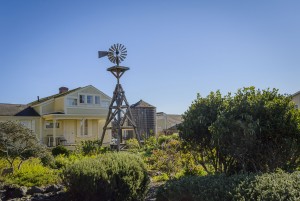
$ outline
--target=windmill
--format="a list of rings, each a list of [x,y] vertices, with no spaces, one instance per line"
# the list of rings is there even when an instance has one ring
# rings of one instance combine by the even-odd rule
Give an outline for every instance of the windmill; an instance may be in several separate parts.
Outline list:
[[[135,135],[140,145],[140,136],[138,132],[137,133],[137,128],[135,123],[133,119],[129,104],[126,98],[125,93],[120,83],[120,79],[122,76],[129,68],[124,66],[120,66],[120,63],[125,59],[127,55],[127,51],[125,46],[121,44],[115,44],[110,47],[108,51],[98,51],[98,57],[101,58],[107,56],[110,61],[117,65],[110,67],[106,70],[111,72],[117,80],[117,83],[113,95],[112,100],[109,106],[109,109],[106,121],[103,130],[100,143],[102,145],[105,134],[107,129],[117,129],[117,150],[120,151],[120,146],[123,140],[122,134],[122,130],[134,130]],[[108,127],[109,123],[113,126]],[[129,123],[128,126],[124,124]]]

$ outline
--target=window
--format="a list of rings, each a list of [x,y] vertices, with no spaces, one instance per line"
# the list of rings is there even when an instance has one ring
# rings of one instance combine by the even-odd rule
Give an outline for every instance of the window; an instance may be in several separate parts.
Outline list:
[[[85,95],[79,95],[79,102],[82,104],[86,103],[85,102]]]
[[[45,126],[48,130],[48,128],[53,128],[53,122],[47,122],[46,121]],[[56,128],[60,128],[58,127],[60,126],[58,122],[56,124]]]
[[[75,98],[68,98],[67,101],[68,106],[76,106],[77,104],[77,99]]]
[[[93,104],[93,96],[89,95],[87,95],[87,103],[89,104]]]
[[[21,124],[25,127],[33,131],[34,131],[35,127],[35,121],[27,120],[24,120],[20,121],[20,123]]]
[[[100,104],[100,96],[95,96],[95,104]]]
[[[81,121],[81,126],[80,124],[81,128],[81,135],[83,136],[84,135],[88,135],[88,121],[89,120],[85,119]]]
[[[298,109],[298,105],[295,105],[295,109]]]

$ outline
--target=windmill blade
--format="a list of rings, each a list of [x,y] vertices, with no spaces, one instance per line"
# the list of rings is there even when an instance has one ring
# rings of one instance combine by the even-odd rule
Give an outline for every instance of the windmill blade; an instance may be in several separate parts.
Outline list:
[[[113,44],[109,49],[108,51],[98,51],[98,54],[99,58],[106,56],[108,56],[108,58],[111,62],[116,64],[116,62],[118,66],[126,57],[127,56],[127,52],[126,48],[123,44],[117,43],[118,44]]]
[[[101,58],[108,55],[108,52],[106,51],[98,51],[98,58]]]
[[[120,56],[120,58],[122,61],[127,57],[124,56]]]
[[[109,47],[109,52],[112,53],[115,51],[112,46],[110,49]]]
[[[117,45],[115,44],[112,46],[114,47],[114,51],[117,50]]]

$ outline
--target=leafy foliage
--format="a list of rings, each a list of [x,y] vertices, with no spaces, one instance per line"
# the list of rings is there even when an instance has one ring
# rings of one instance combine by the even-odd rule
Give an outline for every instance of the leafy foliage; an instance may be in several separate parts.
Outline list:
[[[52,149],[52,155],[54,156],[61,155],[59,154],[64,155],[68,156],[69,154],[69,150],[65,147],[61,145],[59,145],[55,147]]]
[[[127,149],[130,153],[131,152],[135,153],[139,151],[140,147],[138,142],[137,139],[133,138],[131,139],[126,140],[126,143]]]
[[[55,167],[58,168],[62,169],[69,165],[86,158],[94,158],[97,156],[95,155],[90,156],[79,154],[81,153],[72,153],[67,156],[65,155],[59,155],[55,157]]]
[[[175,135],[165,136],[163,135],[158,137],[158,139],[152,139],[148,142],[146,141],[145,147],[145,152],[144,159],[152,176],[154,181],[165,181],[173,178],[177,178],[186,175],[207,175],[202,166],[201,166],[195,161],[193,157],[182,143],[178,136],[174,134]]]
[[[35,186],[44,186],[46,185],[59,183],[61,182],[58,170],[55,170],[48,167],[43,166],[41,163],[40,159],[36,158],[31,158],[23,163],[22,167],[20,169],[16,169],[14,173],[3,176],[0,176],[0,180],[7,184],[15,184],[21,186],[28,186],[26,187]],[[0,159],[0,166],[4,167],[5,167],[6,163],[8,162],[3,159]],[[20,161],[20,159],[16,159],[14,165],[15,167]],[[1,171],[1,167],[0,168]]]
[[[261,175],[249,174],[242,174],[229,176],[219,175],[200,177],[185,177],[178,180],[167,181],[166,184],[160,187],[157,194],[157,201],[166,201],[164,200],[173,201],[196,201],[200,200],[213,201],[226,200],[228,201],[233,200],[237,201],[254,200],[262,200],[266,201],[281,200],[293,200],[295,201],[300,199],[300,183],[299,172],[287,173],[280,171],[276,173],[266,173]]]
[[[290,96],[279,94],[277,89],[269,90],[256,90],[252,87],[237,90],[236,96],[227,95],[222,97],[219,91],[212,93],[205,98],[198,96],[189,109],[183,116],[184,121],[180,127],[180,136],[189,147],[201,154],[201,165],[207,170],[206,164],[211,164],[217,172],[235,173],[240,171],[247,172],[264,172],[273,171],[278,168],[289,169],[295,169],[299,163],[300,149],[299,145],[300,141],[300,112],[294,109]]]
[[[9,163],[11,168],[13,168],[14,161],[18,158],[20,158],[18,169],[20,168],[22,163],[26,160],[33,156],[38,157],[44,155],[46,149],[39,142],[31,130],[25,127],[21,124],[16,122],[10,121],[5,122],[0,122],[0,156],[5,158]]]
[[[108,151],[110,149],[106,147],[101,147],[101,144],[99,140],[84,140],[86,141],[81,141],[80,151],[84,154],[82,155],[92,155],[104,153]]]
[[[141,159],[135,155],[127,153],[107,153],[94,158],[86,158],[68,166],[66,168],[63,172],[64,176],[64,181],[71,195],[74,200],[116,200],[114,201],[123,200],[143,200],[147,191],[149,180],[145,165]]]

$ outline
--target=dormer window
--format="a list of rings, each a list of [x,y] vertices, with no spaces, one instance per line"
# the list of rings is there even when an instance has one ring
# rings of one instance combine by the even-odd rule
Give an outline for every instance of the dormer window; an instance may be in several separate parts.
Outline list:
[[[91,95],[87,95],[87,104],[93,104],[93,96]]]
[[[86,99],[85,101],[86,97],[85,95],[79,95],[79,103],[82,104],[86,103]]]
[[[95,104],[100,104],[100,96],[95,96]]]

